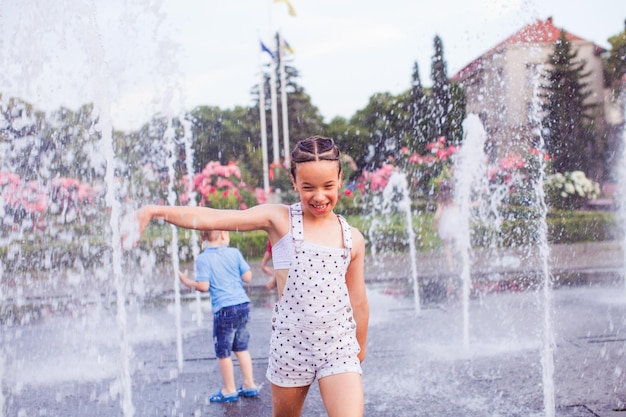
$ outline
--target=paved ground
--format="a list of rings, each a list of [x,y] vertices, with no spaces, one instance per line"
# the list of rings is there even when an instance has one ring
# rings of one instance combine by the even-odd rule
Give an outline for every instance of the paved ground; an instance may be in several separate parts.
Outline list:
[[[437,288],[443,277],[441,253],[419,254],[419,279],[432,283],[417,315],[406,255],[391,255],[368,260],[367,276],[371,313],[367,358],[363,365],[367,416],[551,416],[592,416],[613,417],[626,416],[626,287],[622,279],[624,259],[618,242],[551,247],[551,269],[562,278],[549,309],[545,308],[543,294],[531,284],[503,292],[486,285],[472,296],[469,306],[469,344],[463,343],[463,305],[459,301],[445,300]],[[258,285],[249,287],[254,303],[250,328],[253,335],[251,347],[256,378],[262,389],[260,397],[226,405],[208,404],[207,396],[220,388],[220,379],[210,338],[210,307],[208,301],[184,293],[181,316],[182,352],[177,351],[176,311],[169,295],[156,297],[157,302],[146,305],[129,296],[125,319],[121,319],[115,308],[102,303],[68,306],[51,312],[43,311],[18,325],[3,324],[0,372],[2,387],[0,406],[3,416],[125,416],[119,400],[125,397],[137,416],[270,416],[270,392],[264,374],[267,363],[270,309],[275,296]],[[520,250],[490,256],[486,251],[475,254],[472,274],[481,282],[535,282],[537,255]],[[546,310],[550,313],[555,342],[553,378],[542,378],[542,358]],[[305,404],[304,416],[325,416],[318,389],[314,385]],[[123,356],[119,345],[120,322],[127,331],[131,353]],[[554,388],[556,406],[545,410],[543,386]],[[132,388],[121,385],[124,356],[130,365]],[[182,357],[182,369],[178,369],[178,359]]]

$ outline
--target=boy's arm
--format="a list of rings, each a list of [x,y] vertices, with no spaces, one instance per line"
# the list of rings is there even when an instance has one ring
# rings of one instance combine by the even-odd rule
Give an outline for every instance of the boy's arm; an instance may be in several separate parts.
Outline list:
[[[252,278],[252,272],[253,271],[249,270],[248,271],[241,275],[242,280],[247,283],[251,282]]]
[[[356,324],[356,337],[361,349],[358,355],[360,362],[364,360],[366,353],[366,345],[369,317],[369,306],[367,298],[364,276],[365,241],[362,234],[356,229],[352,228],[353,245],[352,252],[352,258],[346,274],[346,282],[351,305],[353,310],[353,314]]]
[[[182,283],[187,287],[193,290],[205,292],[208,291],[210,284],[208,281],[198,281],[192,280],[188,278],[188,269],[183,272],[179,272],[179,278]]]

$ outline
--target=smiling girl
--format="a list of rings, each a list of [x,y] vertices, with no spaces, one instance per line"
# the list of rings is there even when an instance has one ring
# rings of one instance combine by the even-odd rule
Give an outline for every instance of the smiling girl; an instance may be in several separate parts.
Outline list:
[[[365,242],[361,233],[333,211],[337,203],[341,186],[340,152],[332,139],[314,136],[297,143],[291,154],[291,172],[293,185],[301,201],[290,206],[278,204],[263,204],[244,210],[220,210],[203,207],[145,206],[136,213],[140,234],[152,219],[160,219],[181,227],[202,230],[219,230],[240,231],[263,230],[268,234],[272,247],[272,258],[279,298],[274,307],[267,375],[272,387],[273,416],[300,416],[309,387],[317,378],[320,391],[328,416],[363,416],[364,402],[360,364],[365,356],[369,310],[364,281]]]

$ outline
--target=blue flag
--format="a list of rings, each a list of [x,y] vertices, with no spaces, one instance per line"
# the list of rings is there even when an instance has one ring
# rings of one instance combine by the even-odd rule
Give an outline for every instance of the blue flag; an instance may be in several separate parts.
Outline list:
[[[266,45],[261,41],[260,43],[261,45],[261,50],[268,53],[272,58],[273,59],[274,59],[274,55]]]

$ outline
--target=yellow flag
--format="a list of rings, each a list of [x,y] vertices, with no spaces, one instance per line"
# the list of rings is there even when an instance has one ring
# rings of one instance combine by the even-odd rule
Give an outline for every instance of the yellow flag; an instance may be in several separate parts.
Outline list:
[[[290,16],[295,17],[296,15],[295,9],[289,0],[274,0],[275,3],[284,3],[286,4],[288,8],[288,12]]]
[[[282,41],[283,41],[283,45],[285,50],[292,54],[295,54],[295,52],[293,48],[289,45],[287,41],[283,38]]]

